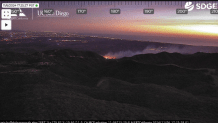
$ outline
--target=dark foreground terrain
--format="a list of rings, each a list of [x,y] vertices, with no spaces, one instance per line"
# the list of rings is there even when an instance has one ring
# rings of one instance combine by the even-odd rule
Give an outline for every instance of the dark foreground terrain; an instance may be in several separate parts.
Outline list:
[[[42,52],[36,52],[32,54],[25,54],[9,52],[0,52],[0,120],[7,120],[76,120],[146,120],[191,120],[191,123],[214,123],[218,121],[218,57],[218,53],[197,53],[190,55],[184,55],[177,53],[168,53],[164,52],[156,54],[144,54],[126,58],[118,59],[105,59],[101,56],[95,53],[86,51],[58,50],[51,50]]]

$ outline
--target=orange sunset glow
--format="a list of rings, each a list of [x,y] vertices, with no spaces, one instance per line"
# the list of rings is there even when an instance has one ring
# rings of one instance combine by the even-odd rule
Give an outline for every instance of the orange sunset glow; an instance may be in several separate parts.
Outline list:
[[[13,30],[23,30],[46,31],[58,31],[78,33],[87,34],[101,34],[106,36],[109,35],[112,37],[119,37],[119,35],[134,36],[141,40],[149,40],[154,41],[175,43],[179,43],[201,45],[215,45],[214,42],[218,43],[217,37],[218,35],[218,19],[216,14],[210,14],[210,11],[206,9],[204,10],[200,10],[194,9],[187,14],[183,15],[176,14],[175,10],[178,8],[185,8],[182,6],[178,6],[177,4],[161,6],[154,3],[148,6],[147,4],[143,5],[116,5],[116,8],[120,8],[122,12],[119,14],[110,14],[109,11],[110,9],[115,7],[114,5],[106,5],[107,2],[103,2],[102,5],[84,5],[83,7],[89,10],[88,14],[81,15],[77,15],[75,12],[80,5],[75,4],[73,7],[69,6],[61,7],[56,6],[52,6],[54,10],[59,10],[70,14],[68,18],[37,18],[37,11],[42,9],[46,7],[46,6],[42,4],[39,9],[34,9],[33,14],[34,16],[32,21],[31,19],[23,21],[13,21]],[[153,8],[156,12],[153,14],[143,14],[143,8]],[[31,17],[32,12],[25,9],[23,9],[24,13],[29,17]],[[183,39],[179,40],[179,38],[172,38],[175,37],[186,38],[185,41]],[[166,39],[163,41],[163,36]]]

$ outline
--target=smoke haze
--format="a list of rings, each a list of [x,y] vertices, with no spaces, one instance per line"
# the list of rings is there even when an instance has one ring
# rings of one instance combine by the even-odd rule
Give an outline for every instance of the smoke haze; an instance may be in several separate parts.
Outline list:
[[[152,46],[147,46],[144,50],[140,51],[134,51],[130,50],[115,52],[116,53],[110,52],[106,54],[105,55],[105,56],[109,56],[119,58],[117,59],[124,57],[129,57],[140,54],[147,54],[151,53],[154,54],[162,52],[174,53],[189,54],[193,54],[199,52],[212,53],[216,53],[218,52],[218,48],[216,47],[211,48],[209,47],[203,47],[199,46],[201,47],[195,46],[185,46],[181,47],[177,46],[163,47],[158,47],[154,46],[150,45]]]

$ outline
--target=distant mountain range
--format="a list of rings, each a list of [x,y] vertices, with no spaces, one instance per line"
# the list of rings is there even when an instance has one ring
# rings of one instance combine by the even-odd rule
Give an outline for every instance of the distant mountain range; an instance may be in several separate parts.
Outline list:
[[[11,29],[13,30],[0,30],[0,32],[25,32],[27,31],[19,30],[15,30]]]

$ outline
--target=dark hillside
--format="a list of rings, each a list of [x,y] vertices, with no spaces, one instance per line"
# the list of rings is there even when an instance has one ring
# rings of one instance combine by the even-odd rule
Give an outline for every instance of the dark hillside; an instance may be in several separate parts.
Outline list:
[[[215,69],[218,67],[216,58],[218,54],[200,53],[185,55],[177,53],[170,53],[164,52],[156,54],[143,54],[131,57],[127,57],[120,59],[107,59],[93,52],[87,51],[75,51],[66,49],[64,50],[50,50],[26,54],[9,52],[1,52],[0,55],[0,111],[0,119],[5,120],[98,120],[172,120],[189,119],[193,123],[203,123],[207,122],[212,123],[218,121],[218,94],[217,77]]]

